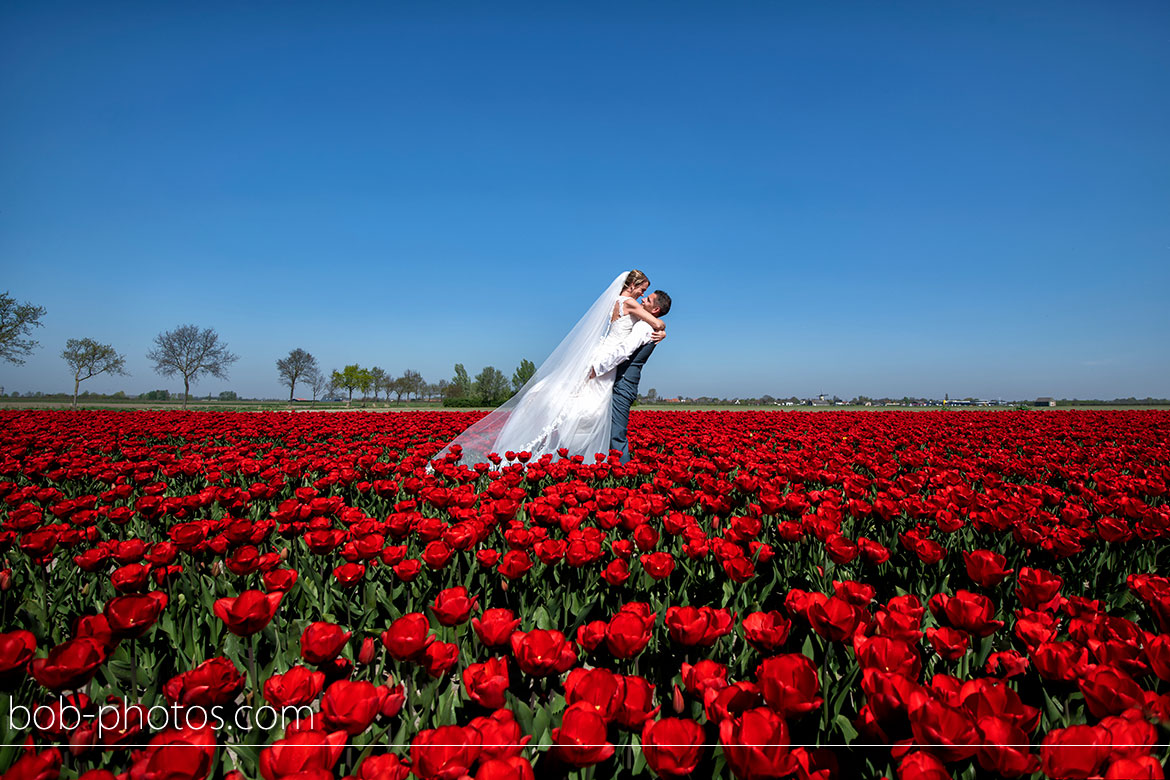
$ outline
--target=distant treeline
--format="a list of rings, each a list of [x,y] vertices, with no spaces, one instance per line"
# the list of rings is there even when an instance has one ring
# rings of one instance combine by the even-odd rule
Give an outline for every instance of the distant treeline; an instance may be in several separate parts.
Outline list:
[[[1056,399],[1057,406],[1072,405],[1099,405],[1103,406],[1112,405],[1134,406],[1153,405],[1170,405],[1170,399],[1161,399],[1148,397],[1141,399],[1132,397],[1109,400],[1087,399]]]

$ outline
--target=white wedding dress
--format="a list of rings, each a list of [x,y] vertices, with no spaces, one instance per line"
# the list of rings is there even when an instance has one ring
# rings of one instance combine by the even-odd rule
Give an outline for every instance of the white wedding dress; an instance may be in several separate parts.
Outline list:
[[[534,460],[564,448],[571,455],[584,455],[589,462],[596,453],[608,453],[611,437],[611,401],[616,368],[594,377],[589,376],[594,356],[608,352],[631,332],[635,321],[625,304],[634,299],[620,295],[626,274],[622,272],[594,303],[532,377],[509,401],[468,428],[433,457],[440,460],[456,447],[461,449],[460,462],[467,466],[488,461],[488,453],[529,452]]]

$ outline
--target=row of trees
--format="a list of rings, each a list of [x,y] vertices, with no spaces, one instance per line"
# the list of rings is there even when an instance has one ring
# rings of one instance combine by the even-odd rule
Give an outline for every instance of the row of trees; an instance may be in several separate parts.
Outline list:
[[[453,380],[428,384],[417,370],[408,369],[395,378],[380,367],[364,368],[356,363],[325,374],[315,357],[304,349],[297,348],[275,362],[280,383],[289,388],[289,401],[294,401],[297,384],[308,386],[314,399],[344,390],[350,403],[356,390],[366,397],[371,391],[376,402],[384,392],[388,400],[392,392],[400,403],[403,398],[440,397],[454,405],[500,405],[520,389],[535,373],[535,364],[524,358],[509,380],[504,373],[492,366],[487,366],[472,379],[463,364],[455,364]],[[226,380],[229,366],[238,360],[212,328],[201,329],[194,325],[183,325],[155,336],[153,348],[146,354],[156,372],[165,377],[181,376],[184,384],[183,404],[185,409],[190,395],[190,385],[205,374]],[[45,308],[26,303],[19,303],[3,292],[0,296],[0,358],[20,365],[38,344],[30,335],[33,329],[42,326]],[[80,383],[103,373],[126,375],[126,358],[111,345],[88,338],[68,339],[61,356],[70,367],[74,380],[73,405],[76,406]]]
[[[353,391],[358,390],[364,398],[372,391],[375,402],[379,400],[381,394],[385,392],[387,399],[392,392],[396,395],[396,400],[401,402],[403,395],[418,397],[429,395],[432,389],[425,381],[419,372],[408,368],[401,377],[393,377],[380,367],[362,368],[357,364],[346,365],[341,371],[333,370],[330,379],[331,388],[335,391],[345,390],[348,394],[347,400],[352,401]]]
[[[445,403],[452,406],[469,405],[498,406],[517,392],[535,373],[536,367],[530,360],[524,359],[514,371],[510,381],[504,373],[492,366],[487,366],[472,379],[461,362],[454,365],[454,378],[447,385],[442,395]]]
[[[174,330],[159,334],[147,356],[155,365],[155,371],[165,377],[182,376],[184,383],[184,408],[187,403],[191,383],[204,374],[226,379],[228,367],[239,358],[230,352],[213,329],[200,329],[193,325],[182,325]],[[46,314],[44,307],[18,302],[6,292],[0,295],[0,358],[21,365],[39,344],[31,336],[33,329],[43,325],[41,320]],[[75,407],[81,382],[104,373],[127,375],[124,356],[111,345],[88,338],[70,338],[61,354],[73,373],[74,383],[73,403]]]

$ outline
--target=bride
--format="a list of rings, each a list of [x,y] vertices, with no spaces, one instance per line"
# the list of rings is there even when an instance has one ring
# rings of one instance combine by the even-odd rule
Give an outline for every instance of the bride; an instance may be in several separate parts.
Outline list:
[[[618,275],[522,388],[504,404],[471,426],[436,455],[433,459],[442,459],[459,448],[465,465],[488,462],[488,453],[529,452],[534,460],[545,454],[567,449],[570,454],[590,455],[608,452],[611,432],[611,402],[615,369],[596,376],[591,368],[592,358],[619,343],[631,330],[636,320],[644,320],[658,333],[665,329],[662,321],[647,311],[637,300],[649,287],[649,280],[642,271],[634,270]]]

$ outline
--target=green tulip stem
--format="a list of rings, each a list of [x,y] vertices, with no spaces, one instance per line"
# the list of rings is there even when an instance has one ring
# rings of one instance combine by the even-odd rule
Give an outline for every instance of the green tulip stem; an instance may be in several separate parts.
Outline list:
[[[823,692],[824,692],[822,708],[822,732],[827,732],[829,726],[830,714],[830,697],[826,688],[831,656],[833,649],[833,642],[826,637],[823,638],[824,646],[824,651],[821,672],[820,684]]]
[[[44,624],[46,627],[54,625],[50,615],[51,604],[49,582],[49,574],[47,563],[42,569],[43,590],[42,588]]]
[[[137,640],[132,638],[130,641],[130,672],[131,684],[129,701],[136,701],[138,693],[137,686]]]
[[[249,671],[252,683],[248,695],[249,703],[253,700],[256,692],[259,688],[259,682],[257,676],[255,659],[257,639],[257,634],[253,633],[250,638],[248,658],[249,666]]]

